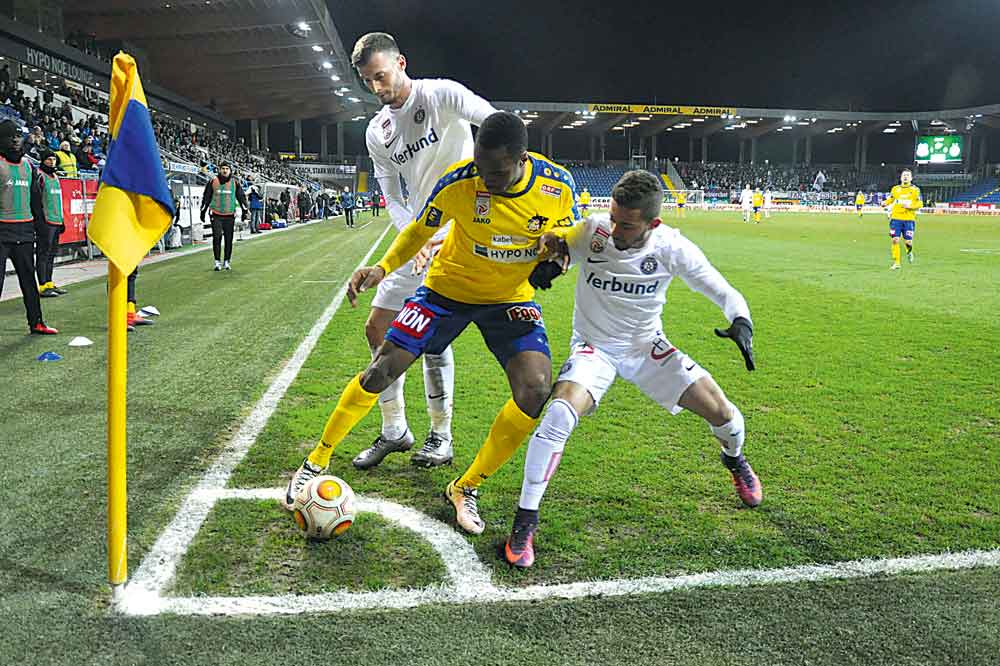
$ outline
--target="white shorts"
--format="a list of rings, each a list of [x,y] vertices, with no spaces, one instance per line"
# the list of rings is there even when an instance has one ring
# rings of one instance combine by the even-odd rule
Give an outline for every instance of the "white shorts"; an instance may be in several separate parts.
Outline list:
[[[424,274],[412,275],[413,262],[411,260],[392,273],[387,276],[378,284],[376,293],[371,306],[397,312],[402,310],[405,300],[414,295],[415,291],[423,282]]]
[[[677,403],[689,385],[710,374],[685,354],[676,348],[660,332],[641,348],[627,353],[609,353],[586,343],[574,333],[571,343],[571,354],[561,368],[557,381],[572,381],[586,388],[597,406],[618,375],[636,386],[647,396],[674,415],[683,410]]]

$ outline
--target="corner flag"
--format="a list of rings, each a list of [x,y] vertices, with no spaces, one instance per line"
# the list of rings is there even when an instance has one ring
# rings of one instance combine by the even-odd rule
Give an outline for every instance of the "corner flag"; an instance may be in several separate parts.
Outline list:
[[[173,201],[168,188],[152,126],[149,110],[134,59],[120,51],[114,58],[111,81],[109,123],[111,138],[109,153],[87,232],[89,237],[124,275],[130,274],[149,250],[170,226],[174,212]]]

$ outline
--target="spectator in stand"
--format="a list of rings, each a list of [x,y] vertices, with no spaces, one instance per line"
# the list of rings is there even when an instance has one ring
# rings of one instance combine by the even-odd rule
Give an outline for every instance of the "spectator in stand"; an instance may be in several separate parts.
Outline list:
[[[286,189],[281,192],[280,197],[281,217],[289,223],[289,209],[291,201],[291,189]]]
[[[327,196],[324,191],[321,190],[316,197],[316,212],[317,216],[320,220],[325,219],[325,215],[327,202]]]
[[[372,193],[372,201],[371,208],[373,216],[375,217],[379,216],[379,210],[382,205],[381,200],[381,196],[376,193]]]
[[[88,137],[82,143],[76,154],[77,161],[79,170],[97,170],[99,161],[93,153],[93,149],[92,140]]]
[[[251,182],[248,193],[248,197],[250,213],[250,234],[257,234],[262,233],[260,229],[260,224],[263,220],[264,210],[264,202],[260,190],[257,185]]]
[[[9,65],[5,63],[0,71],[0,91],[6,91],[12,88],[12,79],[9,67]]]
[[[211,223],[213,234],[214,271],[231,270],[231,265],[236,203],[241,205],[241,220],[245,221],[246,212],[249,206],[243,189],[233,177],[231,166],[228,162],[222,162],[217,176],[207,183],[202,196],[201,212],[200,217],[204,224],[206,212],[211,211]],[[224,263],[220,262],[223,240],[225,241]]]
[[[355,203],[353,195],[346,186],[342,195],[341,196],[341,204],[343,208],[346,220],[346,227],[351,228],[355,227],[354,220],[354,211]]]
[[[297,201],[299,211],[300,223],[306,223],[310,218],[310,214],[312,205],[311,198],[305,187],[301,186]]]
[[[40,297],[57,297],[68,292],[58,287],[53,282],[54,261],[57,253],[59,236],[65,231],[61,185],[56,170],[57,159],[54,153],[47,151],[42,155],[36,176],[41,202],[40,215],[35,215],[36,261],[36,270]]]
[[[28,137],[24,149],[24,154],[40,162],[44,153],[52,154],[53,158],[55,157],[44,143],[44,137],[33,132]]]
[[[0,212],[0,292],[5,278],[7,257],[11,259],[18,278],[30,333],[42,335],[54,335],[59,331],[44,324],[35,275],[34,254],[35,231],[34,222],[42,216],[41,205],[41,193],[30,162],[23,157],[21,130],[11,119],[0,123]]]
[[[59,149],[55,153],[58,160],[58,170],[62,172],[63,176],[69,178],[78,178],[78,169],[76,156],[72,153],[69,141],[64,140],[60,144]]]

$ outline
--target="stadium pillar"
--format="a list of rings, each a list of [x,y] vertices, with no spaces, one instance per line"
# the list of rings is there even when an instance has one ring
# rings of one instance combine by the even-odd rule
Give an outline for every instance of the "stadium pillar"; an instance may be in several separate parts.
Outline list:
[[[745,143],[746,143],[744,139],[740,139],[739,144],[739,163],[740,165],[744,164],[745,160]]]
[[[657,159],[657,137],[655,134],[650,137],[649,141],[650,145],[650,157],[651,163],[655,164]]]
[[[703,136],[701,139],[701,159],[702,163],[708,163],[708,152],[709,140],[708,136]]]
[[[985,135],[980,137],[977,159],[978,159],[978,164],[981,168],[986,162],[987,154],[987,138]]]
[[[793,139],[792,154],[792,164],[797,166],[798,162],[798,150],[799,140],[797,137]]]
[[[293,120],[293,126],[294,148],[297,156],[301,157],[302,153],[302,127],[301,120]]]
[[[590,162],[593,164],[597,161],[596,155],[597,153],[597,137],[593,136],[590,136],[589,147]]]
[[[263,146],[263,150],[266,152],[270,152],[269,137],[269,123],[265,121],[261,123],[261,142]]]
[[[337,157],[338,161],[342,161],[344,158],[344,140],[343,123],[338,121],[337,126]]]
[[[860,161],[861,145],[862,135],[857,133],[856,138],[855,146],[854,165],[855,169],[860,169]]]
[[[688,162],[689,164],[694,162],[694,138],[689,136],[689,141]]]
[[[250,148],[255,151],[260,151],[260,134],[259,121],[256,119],[250,119]]]
[[[750,140],[750,148],[751,146],[750,155],[750,164],[752,165],[756,163],[757,151],[757,147],[758,141],[757,137],[752,137]]]
[[[805,139],[805,149],[804,162],[806,166],[810,166],[812,157],[812,135],[807,135]]]
[[[606,136],[602,133],[599,138],[599,145],[600,161],[601,163],[605,162],[606,156]]]
[[[868,138],[868,134],[864,134],[861,136],[860,153],[860,157],[859,170],[863,171],[865,169],[867,161]]]
[[[966,173],[970,172],[972,170],[974,147],[974,136],[970,133],[963,135],[963,144],[966,148],[963,162],[963,166]]]
[[[544,154],[551,159],[554,159],[553,153],[553,149],[552,132],[547,132],[543,137],[543,154]]]
[[[326,162],[329,154],[328,149],[328,133],[329,125],[326,123],[321,123],[321,142],[320,151],[321,161]]]

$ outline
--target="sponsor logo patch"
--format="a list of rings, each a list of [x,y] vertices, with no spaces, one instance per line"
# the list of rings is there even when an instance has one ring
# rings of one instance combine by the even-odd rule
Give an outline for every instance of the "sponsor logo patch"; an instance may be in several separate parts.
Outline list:
[[[530,240],[524,237],[502,234],[494,234],[492,237],[492,245],[501,247],[508,246],[515,246],[524,245],[530,242]]]
[[[439,227],[441,223],[443,215],[442,211],[434,206],[430,206],[425,218],[425,226],[430,227]]]
[[[381,126],[383,131],[383,141],[388,141],[392,133],[392,124],[391,119],[386,118],[388,119],[384,120]]]
[[[555,224],[556,227],[564,227],[562,228],[573,227],[575,224],[575,219],[571,216],[566,216],[566,217],[559,219]]]
[[[509,320],[514,321],[542,322],[542,317],[541,311],[537,306],[519,305],[508,308],[506,312]]]
[[[561,196],[562,189],[561,188],[545,184],[542,184],[540,188],[541,193],[558,198]]]
[[[667,341],[661,338],[654,339],[650,353],[650,357],[655,361],[662,361],[661,366],[678,351],[678,350]]]
[[[526,229],[530,233],[538,233],[542,228],[545,222],[547,222],[549,218],[537,214],[528,220]]]
[[[538,256],[538,249],[534,246],[524,247],[496,248],[474,243],[473,251],[476,255],[498,263],[527,263],[536,261]]]
[[[426,113],[424,109],[420,107],[416,112],[414,116],[414,122],[418,124],[423,123],[426,117]]]
[[[477,217],[484,217],[489,216],[491,200],[489,192],[477,191],[476,193],[475,206],[475,213]]]
[[[405,304],[403,308],[392,323],[392,327],[416,339],[422,339],[429,330],[431,323],[435,317],[433,312],[418,303],[410,302]]]
[[[658,261],[653,255],[649,255],[643,259],[640,265],[640,269],[643,274],[649,275],[655,272],[658,266]]]

